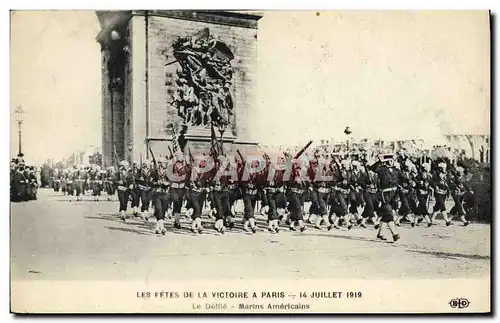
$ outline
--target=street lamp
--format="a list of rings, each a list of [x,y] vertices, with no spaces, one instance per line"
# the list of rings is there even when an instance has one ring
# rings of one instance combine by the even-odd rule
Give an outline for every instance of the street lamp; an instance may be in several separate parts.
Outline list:
[[[21,127],[23,120],[24,111],[22,107],[23,106],[18,106],[15,111],[16,119],[17,124],[18,122],[18,156],[21,157],[23,156],[22,151],[22,136],[21,131],[22,133]]]
[[[344,131],[344,133],[347,137],[346,141],[347,151],[349,151],[350,141],[350,136],[352,133],[351,127],[347,126]]]

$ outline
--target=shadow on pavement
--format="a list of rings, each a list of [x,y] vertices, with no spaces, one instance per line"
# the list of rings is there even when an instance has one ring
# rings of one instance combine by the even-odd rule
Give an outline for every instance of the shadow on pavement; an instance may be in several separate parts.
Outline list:
[[[84,216],[85,219],[100,220],[108,221],[127,226],[126,228],[105,226],[106,229],[134,233],[144,235],[159,236],[153,232],[156,224],[157,223],[149,221],[145,222],[138,217],[128,217],[126,222],[122,221],[118,215],[113,213],[98,213],[97,216]],[[173,227],[172,219],[167,219],[166,226],[168,233],[180,234],[192,236],[201,235],[190,231],[190,226],[183,222],[181,230]],[[209,220],[207,221],[203,221],[204,230],[202,235],[221,235],[212,229],[213,223]]]
[[[458,260],[456,259],[461,258],[476,260],[489,260],[491,256],[470,255],[456,253],[452,253],[435,251],[413,250],[406,250],[409,252],[418,253],[426,255],[430,255],[434,256],[438,258],[445,258]]]
[[[321,233],[313,234],[304,233],[300,234],[296,234],[298,235],[302,235],[314,237],[312,236],[320,236],[325,237],[338,238],[350,240],[364,241],[371,242],[387,244],[392,244],[391,237],[390,239],[389,237],[387,241],[380,240],[376,238],[368,238],[355,236],[343,235]]]
[[[133,233],[141,235],[154,236],[158,236],[151,231],[147,231],[129,228],[112,227],[106,226],[104,227],[107,229],[113,231],[119,231]]]

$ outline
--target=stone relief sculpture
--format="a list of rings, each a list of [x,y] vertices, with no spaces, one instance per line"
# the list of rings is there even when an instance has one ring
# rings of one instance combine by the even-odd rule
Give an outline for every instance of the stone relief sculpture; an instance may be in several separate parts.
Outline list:
[[[227,45],[211,36],[208,27],[191,36],[180,37],[173,43],[173,54],[176,60],[180,64],[176,77],[177,89],[171,103],[177,110],[183,121],[183,132],[187,131],[187,127],[192,126],[210,125],[217,128],[222,136],[227,126],[231,124],[233,113],[233,101],[230,90],[233,73],[231,60],[235,57]]]

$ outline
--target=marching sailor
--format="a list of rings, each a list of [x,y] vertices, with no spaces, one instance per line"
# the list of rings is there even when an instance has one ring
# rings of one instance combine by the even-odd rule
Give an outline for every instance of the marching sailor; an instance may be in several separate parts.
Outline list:
[[[144,160],[137,173],[136,179],[136,183],[137,193],[139,202],[136,202],[136,206],[138,206],[140,201],[140,213],[144,220],[147,220],[150,214],[148,213],[152,198],[152,191],[151,172],[150,168],[151,164],[149,160]]]
[[[428,205],[431,194],[431,183],[432,177],[430,173],[431,167],[429,163],[423,163],[421,167],[421,171],[416,177],[416,188],[415,186],[417,201],[417,206],[415,214],[416,218],[415,221],[416,225],[420,224],[424,218],[430,227],[431,225],[431,221],[429,215]]]
[[[361,186],[362,175],[361,170],[361,163],[355,159],[351,164],[352,168],[350,172],[348,172],[348,183],[350,187],[349,198],[349,214],[353,216],[359,226],[361,224],[363,219],[359,213],[358,208],[363,205]]]
[[[119,207],[120,217],[122,221],[126,221],[127,217],[126,213],[128,205],[129,198],[132,191],[134,187],[135,180],[131,170],[127,161],[124,160],[120,162],[119,170],[116,175],[116,181],[118,186],[117,193],[118,191]]]
[[[393,167],[393,157],[380,158],[379,162],[374,165],[374,167],[379,179],[379,186],[381,197],[381,205],[379,213],[380,213],[382,224],[378,226],[377,239],[386,240],[386,238],[382,235],[383,223],[386,223],[393,237],[393,241],[395,242],[400,239],[400,235],[397,233],[394,221],[396,216],[397,200],[397,174]]]
[[[450,181],[450,187],[451,193],[454,203],[452,210],[450,210],[450,216],[455,215],[459,215],[460,219],[465,226],[469,225],[469,221],[467,221],[466,216],[466,212],[462,203],[467,192],[471,192],[468,182],[464,175],[464,167],[457,167],[455,173],[452,177]],[[451,222],[451,216],[450,219]]]
[[[375,226],[379,226],[379,220],[377,216],[377,212],[379,208],[380,195],[378,193],[379,180],[377,174],[370,168],[365,164],[365,170],[362,174],[360,182],[363,190],[363,197],[365,204],[362,215],[363,218],[360,225],[365,228],[366,226],[367,219],[370,219]]]
[[[170,179],[171,185],[170,194],[170,198],[173,205],[172,211],[174,215],[174,228],[180,229],[181,227],[180,219],[181,215],[181,210],[184,198],[185,192],[185,185],[186,181],[189,181],[189,168],[186,163],[184,155],[181,151],[176,152],[173,161],[172,159],[173,167],[172,178]]]
[[[445,202],[447,196],[449,192],[449,180],[447,172],[447,167],[446,163],[442,162],[437,165],[438,169],[433,179],[432,185],[434,192],[435,203],[431,220],[429,224],[429,228],[433,224],[438,214],[441,214],[447,226],[451,225],[451,222],[447,215]]]
[[[157,221],[156,223],[155,232],[157,234],[165,234],[166,230],[164,222],[168,207],[170,203],[169,198],[170,186],[170,182],[168,176],[168,167],[169,161],[165,156],[158,161],[158,165],[154,166],[151,172],[152,188],[152,192],[154,204],[154,215]]]

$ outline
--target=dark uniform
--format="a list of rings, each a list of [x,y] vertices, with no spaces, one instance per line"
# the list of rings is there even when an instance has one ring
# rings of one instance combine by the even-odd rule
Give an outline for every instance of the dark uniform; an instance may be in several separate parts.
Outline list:
[[[69,170],[67,169],[63,169],[62,172],[60,179],[61,191],[63,195],[69,194],[68,186],[67,182],[69,177],[68,176]]]
[[[434,191],[435,204],[433,210],[433,215],[431,221],[433,223],[438,213],[441,213],[445,219],[446,225],[450,225],[450,221],[448,221],[446,214],[446,208],[445,203],[447,195],[449,192],[448,177],[446,172],[438,172],[434,177],[432,182],[432,186]]]
[[[61,188],[61,174],[60,170],[56,169],[57,170],[54,170],[52,178],[52,185],[54,192],[59,192]]]
[[[85,193],[84,186],[86,182],[87,178],[87,174],[84,169],[76,169],[72,174],[72,189],[76,194],[77,200],[81,200],[82,199],[80,195]]]
[[[410,173],[407,169],[401,170],[396,169],[395,171],[397,175],[398,187],[398,195],[400,202],[400,206],[398,210],[398,219],[396,220],[396,224],[399,225],[399,219],[405,217],[409,217],[409,219],[412,223],[412,226],[414,226],[413,218],[410,216],[416,208],[414,199],[412,197],[415,185]]]
[[[28,169],[25,169],[25,176],[27,180],[26,195],[28,200],[36,200],[37,198],[37,190],[39,185],[38,183],[34,166],[32,166]]]
[[[348,212],[348,205],[350,190],[350,186],[348,181],[349,175],[347,169],[340,169],[339,166],[334,174],[334,187],[331,194],[331,207],[330,211],[331,221],[336,229],[339,224],[339,219],[342,219],[346,222],[348,230],[352,228],[352,225],[348,219],[344,219]],[[335,213],[335,217],[331,216]]]
[[[95,169],[90,169],[88,173],[88,179],[89,187],[90,187],[92,191],[92,195],[94,198],[94,200],[97,200],[100,195],[101,191],[101,184],[99,178],[98,179],[99,174],[97,170]]]
[[[74,194],[75,187],[74,184],[74,180],[73,178],[77,176],[77,169],[75,165],[72,169],[68,170],[68,171],[66,174],[66,179],[65,179],[67,194],[73,196]]]
[[[286,207],[285,184],[283,178],[285,170],[283,169],[276,169],[270,181],[266,182],[265,190],[266,200],[268,206],[268,210],[267,214],[269,223],[269,231],[274,233],[278,233],[280,229],[278,221],[281,218],[280,213],[283,213]],[[267,170],[266,179],[269,174],[269,172],[274,165],[268,159],[268,163],[266,169]],[[285,160],[280,160],[283,162]]]
[[[14,188],[13,197],[13,201],[17,202],[26,201],[27,201],[26,190],[28,184],[28,180],[25,175],[24,165],[20,164],[14,173],[13,176],[13,184]]]
[[[134,163],[132,166],[131,172],[133,177],[134,177],[134,185],[132,190],[130,191],[131,207],[135,216],[137,214],[139,213],[140,197],[140,191],[138,187],[138,183],[140,182],[141,174],[141,168]]]
[[[244,229],[247,231],[251,231],[255,233],[257,229],[255,222],[255,215],[254,217],[255,209],[255,205],[256,205],[259,186],[258,185],[258,175],[254,173],[249,175],[248,181],[241,183],[241,188],[243,197],[244,211]]]
[[[193,209],[191,216],[192,220],[192,225],[191,230],[193,233],[198,232],[200,235],[204,230],[201,219],[203,209],[203,205],[206,198],[207,192],[207,186],[212,174],[208,172],[199,172],[194,168],[193,173],[194,177],[190,178],[190,180],[187,185],[186,192],[186,197],[188,201],[189,206]],[[204,166],[205,162],[200,161],[200,168]]]
[[[125,165],[125,167],[120,167],[120,168],[116,175],[116,180],[118,187],[117,187],[119,203],[119,210],[121,218],[124,222],[126,219],[126,213],[129,200],[131,194],[134,188],[135,180],[131,170],[127,169]]]
[[[427,204],[430,196],[431,188],[431,174],[425,171],[422,171],[417,175],[416,180],[416,185],[415,189],[417,198],[417,206],[416,210],[415,215],[419,217],[415,224],[421,223],[422,217],[427,217],[428,219],[429,213]]]
[[[115,195],[117,185],[115,181],[117,177],[117,175],[114,169],[114,168],[111,167],[106,170],[106,172],[104,176],[104,189],[108,197],[108,200],[111,200],[111,196]]]
[[[374,164],[374,168],[378,176],[379,182],[379,187],[381,203],[378,213],[379,213],[381,217],[380,221],[387,224],[393,236],[393,240],[396,241],[400,239],[400,237],[395,230],[394,218],[395,210],[398,205],[398,196],[397,192],[398,178],[399,173],[393,168],[381,162]],[[383,226],[376,225],[378,229],[377,239],[387,240],[381,234]]]
[[[164,161],[164,164],[157,167],[153,168],[151,172],[153,202],[154,208],[154,215],[157,221],[157,224],[155,230],[156,234],[165,234],[166,230],[164,226],[165,215],[168,209],[170,201],[169,198],[170,187],[170,183],[168,178],[166,161]]]
[[[136,180],[136,192],[139,202],[136,202],[136,206],[138,206],[140,201],[140,210],[144,216],[148,211],[151,203],[152,197],[152,186],[151,171],[146,164],[142,164],[141,168],[137,173],[135,178]]]
[[[291,178],[287,193],[287,199],[289,203],[288,208],[290,212],[290,230],[295,231],[297,225],[301,232],[306,231],[306,227],[303,220],[303,215],[301,197],[303,196],[305,189],[305,185],[300,179],[300,166],[298,163],[294,163],[292,167]]]
[[[330,165],[326,164],[324,165],[320,165],[321,169],[317,169],[316,172],[319,172],[313,174],[313,178],[311,196],[311,206],[310,213],[318,215],[315,226],[317,229],[321,229],[321,225],[324,221],[329,231],[333,227],[329,220],[327,206],[329,203],[330,194],[331,190],[331,180],[325,179],[328,177],[332,177],[333,173],[331,170]],[[313,165],[317,168],[319,165]]]
[[[381,195],[381,207],[379,211],[381,218],[381,222],[390,222],[394,221],[393,211],[398,208],[398,197],[397,192],[398,178],[400,173],[392,168],[387,167],[383,165],[377,168],[377,173],[379,180],[380,189]]]
[[[376,211],[379,209],[380,197],[378,190],[379,182],[378,177],[376,173],[370,170],[365,170],[367,171],[363,172],[360,180],[361,188],[362,186],[363,197],[365,204],[362,215],[363,219],[361,225],[364,226],[366,225],[366,220],[371,218],[373,224],[377,224],[377,216]]]
[[[449,186],[454,203],[454,205],[450,211],[450,215],[456,215],[460,217],[464,224],[464,225],[468,225],[469,223],[466,217],[467,213],[463,205],[464,197],[468,197],[466,194],[471,192],[468,181],[466,179],[462,174],[457,173],[452,176],[450,181]]]
[[[355,216],[358,224],[361,224],[362,220],[358,213],[358,208],[363,205],[362,182],[362,174],[359,168],[355,167],[349,172],[348,179],[348,183],[350,188],[349,197],[349,213]]]
[[[231,179],[231,175],[222,175],[219,180],[213,181],[212,185],[212,196],[214,204],[216,211],[216,219],[215,228],[219,233],[224,233],[227,226],[230,230],[234,226],[234,222],[232,218],[231,206],[230,201],[230,190],[235,186]],[[218,159],[216,162],[215,160],[216,169],[219,169],[221,163]],[[226,170],[230,169],[231,165],[228,164]]]
[[[172,203],[172,211],[174,215],[174,228],[181,228],[180,220],[182,204],[183,204],[186,186],[186,182],[189,181],[189,168],[186,164],[184,160],[178,159],[174,159],[173,172],[173,176],[170,180],[171,184],[170,194],[170,198]]]

